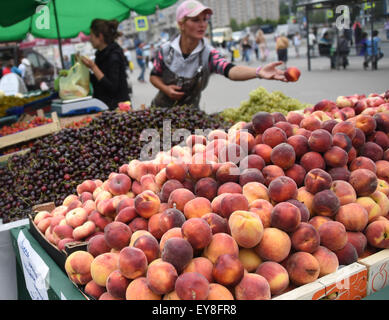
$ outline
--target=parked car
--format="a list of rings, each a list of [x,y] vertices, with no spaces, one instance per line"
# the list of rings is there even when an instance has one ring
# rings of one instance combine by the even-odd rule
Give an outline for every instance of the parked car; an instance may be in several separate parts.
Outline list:
[[[11,60],[14,65],[17,66],[20,64],[20,59],[22,56],[27,58],[31,63],[35,79],[36,85],[36,89],[39,89],[41,82],[45,82],[50,88],[54,88],[54,66],[43,56],[32,48],[26,48],[20,49],[16,43],[15,45],[9,45],[0,47],[0,60],[4,63]]]
[[[260,27],[265,34],[273,33],[274,31],[274,27],[272,25],[266,24],[265,25],[261,25]]]

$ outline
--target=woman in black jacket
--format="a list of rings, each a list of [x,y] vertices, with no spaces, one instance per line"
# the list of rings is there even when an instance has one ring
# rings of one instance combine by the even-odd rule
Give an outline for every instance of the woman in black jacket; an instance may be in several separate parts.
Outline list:
[[[91,80],[94,93],[94,97],[101,100],[108,106],[111,111],[118,107],[118,103],[130,100],[127,79],[126,69],[129,65],[121,47],[114,41],[121,34],[117,31],[118,23],[116,20],[110,20],[94,19],[91,25],[90,41],[93,47],[97,50],[95,56],[95,62],[83,56],[82,59],[83,63],[92,71]]]

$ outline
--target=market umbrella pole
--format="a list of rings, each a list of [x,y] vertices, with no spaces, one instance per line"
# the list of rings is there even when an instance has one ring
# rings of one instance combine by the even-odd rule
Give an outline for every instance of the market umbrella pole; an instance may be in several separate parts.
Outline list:
[[[57,36],[59,48],[61,62],[62,68],[62,69],[66,68],[64,66],[64,62],[62,48],[60,33],[58,19],[57,11],[56,7],[55,0],[53,0],[54,13],[55,17],[57,33]]]
[[[311,62],[310,45],[309,37],[310,25],[309,14],[309,10],[308,5],[305,10],[306,14],[306,20],[307,38],[307,55],[308,67],[308,71],[311,71]]]

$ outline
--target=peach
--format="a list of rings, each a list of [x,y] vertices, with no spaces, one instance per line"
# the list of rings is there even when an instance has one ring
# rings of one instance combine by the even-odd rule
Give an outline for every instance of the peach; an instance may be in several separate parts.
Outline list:
[[[239,184],[235,182],[226,182],[219,186],[217,190],[217,195],[219,195],[225,193],[238,193],[242,194],[242,186]]]
[[[63,200],[62,205],[65,206],[69,206],[71,202],[78,200],[79,200],[79,197],[76,195],[69,195]]]
[[[97,187],[96,183],[92,180],[86,180],[81,183],[82,184],[77,185],[76,189],[77,193],[79,196],[84,192],[86,192],[93,193],[93,192],[96,188]]]
[[[84,224],[73,229],[72,236],[75,240],[81,240],[86,238],[94,234],[95,232],[96,227],[94,223],[91,221],[86,221]]]
[[[85,285],[84,292],[89,296],[97,300],[99,299],[102,294],[106,292],[106,288],[98,285],[92,280]]]
[[[306,170],[302,166],[298,164],[294,164],[293,166],[288,169],[284,172],[286,176],[294,180],[297,186],[297,187],[301,187],[304,183],[304,179],[306,175]]]
[[[72,238],[65,238],[58,241],[57,246],[59,251],[65,250],[67,242],[68,243],[72,243],[76,241]]]
[[[194,194],[198,197],[204,197],[211,201],[216,197],[218,190],[218,184],[215,179],[214,179],[210,177],[205,177],[207,178],[202,178],[197,181],[195,185]]]
[[[383,159],[384,149],[383,151],[382,147],[375,143],[371,141],[369,141],[359,148],[358,152],[360,156],[363,156],[369,158],[375,162],[379,162],[378,161]]]
[[[285,201],[288,202],[294,205],[299,209],[301,218],[301,222],[308,222],[308,221],[310,217],[310,213],[308,209],[305,204],[301,202],[296,199],[292,199]]]
[[[307,223],[303,221],[296,229],[291,236],[292,247],[297,251],[302,251],[312,253],[319,247],[320,243],[320,237],[319,233],[312,224]]]
[[[247,211],[243,211],[239,210],[233,212],[230,216],[228,220],[229,225],[231,232],[231,236],[235,239],[239,246],[246,248],[251,248],[255,246],[259,243],[262,238],[263,234],[263,226],[261,221],[259,217],[254,213]]]
[[[282,121],[278,121],[274,126],[279,128],[283,130],[286,134],[288,138],[293,135],[293,125],[288,122],[284,120]]]
[[[317,250],[312,254],[316,259],[318,262],[320,267],[319,278],[337,271],[339,266],[339,263],[337,255],[334,252],[323,246],[319,246]]]
[[[171,263],[176,269],[178,273],[181,273],[183,270],[192,259],[193,257],[193,249],[190,243],[186,239],[176,237],[172,237],[166,241],[164,245],[162,250],[161,255],[162,260]]]
[[[342,180],[348,182],[351,174],[347,167],[334,167],[336,168],[331,168],[328,172],[330,175],[333,181],[338,180]]]
[[[331,185],[330,190],[332,190],[338,198],[341,206],[355,202],[357,198],[356,192],[355,191],[351,184],[345,181],[341,180],[334,180]]]
[[[377,190],[368,197],[372,198],[380,207],[382,216],[386,216],[389,212],[389,198],[382,192],[378,190]]]
[[[136,239],[133,245],[134,248],[137,248],[142,250],[146,256],[148,264],[149,263],[160,257],[160,249],[159,244],[157,240],[154,236],[145,234],[146,235],[142,235]]]
[[[82,225],[83,224],[88,220],[88,214],[86,210],[80,207],[69,211],[66,215],[65,217],[66,219],[66,223],[73,228],[75,228]]]
[[[319,215],[325,216],[332,217],[337,214],[338,211],[340,207],[340,202],[338,198],[335,193],[331,190],[327,189],[319,192],[314,195],[313,202],[313,212]]]
[[[378,203],[373,200],[370,196],[366,196],[368,197],[358,197],[356,203],[360,204],[361,206],[365,208],[368,213],[368,221],[369,223],[373,221],[375,219],[380,216],[382,216],[382,212],[381,208]]]
[[[134,206],[127,206],[129,207],[124,207],[123,209],[119,211],[117,215],[115,216],[114,221],[117,221],[122,222],[126,224],[130,223],[133,219],[137,217],[138,215]]]
[[[155,175],[151,174],[147,174],[143,176],[140,179],[141,188],[142,192],[148,190],[152,191],[157,194],[158,193],[159,193],[161,188],[157,183],[155,179]]]
[[[212,212],[211,202],[206,198],[202,197],[197,197],[191,200],[190,200],[185,204],[183,212],[187,220],[188,219],[195,218],[199,218],[205,214]]]
[[[217,170],[215,175],[216,179],[219,183],[234,182],[238,182],[239,180],[240,172],[239,168],[235,163],[231,162],[226,162],[222,164],[221,164],[219,168]]]
[[[286,117],[283,113],[279,112],[272,112],[271,114],[274,120],[274,124],[284,121],[286,121]]]
[[[180,227],[175,227],[171,229],[170,229],[163,234],[160,240],[160,249],[161,253],[162,251],[167,240],[168,240],[171,238],[176,237],[183,238],[182,235],[182,231]]]
[[[220,215],[221,211],[221,202],[223,198],[229,194],[230,193],[223,193],[219,195],[218,195],[213,199],[211,203],[212,211],[212,212],[216,213]]]
[[[83,205],[86,201],[90,200],[93,200],[93,194],[89,192],[83,191],[85,192],[83,192],[79,195],[79,199]]]
[[[278,203],[283,202],[287,200],[296,198],[297,194],[297,185],[293,179],[286,176],[280,176],[271,181],[268,187],[268,191],[270,199],[275,202]]]
[[[194,154],[192,158],[191,163],[188,164],[188,171],[190,175],[193,179],[197,180],[211,176],[212,172],[212,165],[207,160],[205,154]]]
[[[52,229],[52,233],[53,239],[56,244],[61,240],[65,238],[72,238],[73,232],[73,228],[70,226],[66,224],[64,225],[57,225],[53,228]],[[54,219],[53,217],[52,221]]]
[[[251,154],[257,155],[261,157],[265,162],[265,164],[269,165],[271,162],[271,157],[272,147],[266,144],[260,143],[261,144],[256,144],[251,151]],[[244,160],[243,158],[242,160]]]
[[[184,188],[183,184],[180,181],[172,179],[173,180],[167,180],[163,185],[161,189],[160,196],[161,202],[167,202],[172,191],[173,191],[180,188]]]
[[[349,183],[352,185],[356,192],[359,197],[363,196],[367,196],[374,192],[377,188],[378,183],[377,178],[377,176],[371,171],[367,169],[357,169],[353,171],[352,171],[350,176]]]
[[[357,203],[350,203],[340,207],[338,212],[335,217],[336,221],[341,222],[345,227],[347,231],[363,231],[368,223],[368,213],[364,207]]]
[[[82,285],[86,284],[92,280],[91,271],[91,265],[94,261],[94,257],[89,253],[85,251],[75,251],[69,255],[66,259],[64,268],[70,280],[77,284]]]
[[[367,237],[368,244],[375,248],[385,249],[389,248],[389,221],[387,220],[380,220],[376,221],[370,222],[365,231],[366,239]]]
[[[277,127],[273,127],[266,129],[262,136],[263,145],[264,144],[268,145],[272,148],[276,147],[278,145],[287,141],[287,136],[285,132],[281,129]]]
[[[305,284],[310,283],[318,279],[320,272],[320,266],[318,260],[311,254],[307,252],[296,252],[289,257],[286,264],[286,269],[288,272],[290,280],[293,283],[300,286]]]
[[[351,162],[357,157],[357,151],[353,146],[348,153],[348,163],[347,163],[348,165],[352,163]]]
[[[301,129],[302,128],[311,131],[313,131],[312,132],[321,128],[321,121],[317,118],[314,116],[310,115],[305,117],[301,120],[301,121],[299,125]]]
[[[352,232],[348,231],[347,234],[348,242],[352,244],[355,248],[359,257],[362,255],[366,248],[367,244],[367,239],[364,233],[362,232]]]
[[[269,186],[272,181],[277,178],[283,176],[285,176],[284,170],[280,167],[276,165],[268,165],[264,167],[262,171],[263,177],[264,175],[265,183],[263,183],[267,186]]]
[[[220,207],[220,215],[228,219],[233,212],[239,210],[247,211],[248,209],[249,203],[246,197],[242,194],[226,194],[226,196],[221,200]]]
[[[160,300],[162,299],[161,295],[159,295],[153,292],[148,286],[146,277],[139,277],[131,281],[126,290],[126,300]]]
[[[225,139],[225,141],[228,137],[227,133],[224,131],[220,129],[214,129],[208,133],[207,138],[208,141],[212,141],[218,139]]]
[[[388,149],[389,147],[389,136],[385,133],[382,131],[377,131],[375,132],[369,136],[369,141],[373,142],[380,146],[383,150],[383,151]]]
[[[323,129],[319,129],[312,131],[310,138],[308,140],[308,144],[310,148],[311,151],[324,153],[330,149],[333,143],[333,139],[332,136],[327,130]]]
[[[337,254],[338,260],[340,265],[348,265],[358,261],[358,254],[356,248],[349,242],[347,242],[345,246],[342,249],[335,251],[336,256]]]
[[[116,221],[109,223],[104,229],[104,235],[106,243],[112,248],[119,250],[120,250],[129,244],[133,232],[131,230],[129,226],[124,223],[117,221]]]
[[[382,179],[377,178],[378,183],[376,191],[380,191],[386,195],[389,199],[389,182],[386,181]]]
[[[207,139],[205,136],[196,134],[191,134],[193,135],[189,135],[186,139],[185,142],[187,146],[192,147],[197,144],[199,144],[206,145],[207,141]]]
[[[301,121],[304,117],[303,115],[295,111],[291,111],[286,115],[286,119],[289,123],[299,125]]]
[[[254,248],[240,248],[239,253],[239,259],[242,263],[244,268],[247,272],[254,272],[262,262],[262,260],[254,250]]]
[[[254,273],[245,273],[240,282],[236,285],[234,289],[236,300],[271,300],[271,293],[270,286],[267,280],[262,276],[258,274]]]
[[[89,239],[87,245],[87,251],[94,257],[95,257],[103,253],[109,252],[111,249],[106,242],[103,234],[98,234]]]
[[[109,179],[108,186],[108,190],[111,194],[116,195],[126,194],[126,193],[130,191],[131,187],[131,180],[129,176],[121,173],[116,175],[113,178]]]
[[[352,122],[350,121],[341,121],[337,124],[336,124],[332,130],[332,135],[334,135],[337,133],[344,133],[352,140],[353,140],[356,134],[356,128]]]
[[[314,216],[307,222],[316,228],[314,229],[318,230],[321,225],[326,222],[331,221],[332,221],[332,219],[328,217],[322,216]]]
[[[258,134],[260,133],[264,133],[266,129],[271,128],[274,124],[274,119],[272,115],[270,113],[261,111],[253,115],[252,120],[252,124],[256,133]]]
[[[293,135],[289,137],[288,136],[287,143],[292,146],[295,152],[295,157],[298,159],[302,158],[301,157],[301,156],[310,151],[309,148],[308,140],[305,136],[301,135]]]
[[[246,184],[250,182],[258,182],[263,184],[265,181],[264,177],[262,173],[259,169],[254,168],[250,168],[248,169],[244,169],[239,178],[239,182],[240,186],[244,186]],[[232,192],[231,192],[229,193],[234,193]]]
[[[239,167],[242,172],[246,169],[254,168],[260,170],[262,170],[265,166],[266,164],[264,159],[260,156],[256,154],[249,154],[240,161],[239,166]]]
[[[271,160],[273,164],[278,166],[282,168],[284,170],[289,169],[295,162],[296,158],[296,154],[293,147],[289,144],[284,142],[273,147],[271,154]]]
[[[376,173],[378,178],[385,181],[389,182],[389,161],[383,160],[379,160],[375,163],[376,165],[377,171]]]
[[[247,200],[249,205],[256,200],[261,199],[265,200],[270,201],[268,190],[268,189],[264,184],[257,182],[249,182],[243,186],[242,191],[243,194]]]
[[[190,243],[194,250],[199,250],[204,248],[211,242],[212,236],[212,231],[209,225],[204,219],[200,218],[190,218],[184,222],[181,228],[183,238]]]
[[[56,207],[49,213],[53,216],[60,215],[65,216],[68,211],[68,207],[66,206],[61,206],[63,205]],[[40,211],[43,212],[48,212],[46,211]],[[34,220],[35,222],[35,217]]]
[[[134,247],[129,247],[127,246],[120,250],[118,257],[118,267],[120,271],[126,278],[131,279],[135,279],[142,276],[146,273],[147,265],[147,258],[145,254],[141,249]]]
[[[287,270],[280,264],[276,262],[272,261],[266,261],[259,265],[255,272],[256,274],[260,275],[266,279],[270,286],[270,290],[272,295],[277,295],[282,293],[289,285],[289,276]]]
[[[110,199],[105,199],[99,200],[101,201],[96,200],[96,208],[98,212],[107,217],[113,218],[116,212],[116,210],[115,205],[114,207],[115,202],[113,198],[108,198]]]
[[[175,290],[179,298],[183,300],[206,300],[208,296],[209,290],[209,283],[207,279],[202,275],[196,272],[187,272],[180,275],[177,279],[175,283]]]
[[[311,134],[313,132],[304,128],[297,128],[295,129],[294,130],[294,135],[301,135],[305,137],[306,139],[310,139],[309,138]]]
[[[301,217],[300,210],[294,205],[290,203],[286,202],[281,202],[276,204],[273,209],[271,215],[271,227],[277,228],[286,232],[293,232],[298,227],[301,222]]]
[[[349,152],[349,151],[353,145],[352,144],[352,140],[346,134],[342,132],[339,132],[334,135],[333,136],[333,146],[335,146],[339,147],[345,151],[346,153]]]
[[[291,249],[291,240],[287,233],[277,228],[270,227],[264,229],[264,233],[262,239],[258,245],[254,248],[257,254],[263,259],[272,261],[279,262],[283,261],[289,254]]]
[[[186,220],[186,219],[183,213],[177,209],[173,208],[169,208],[160,214],[159,221],[159,226],[161,230],[162,233],[165,233],[166,231],[175,227],[181,227],[182,225]]]
[[[148,230],[148,220],[142,217],[137,217],[133,219],[128,225],[132,232],[134,232],[140,230]]]
[[[113,253],[109,252],[110,253],[103,253],[95,257],[92,262],[90,266],[90,271],[92,278],[96,283],[97,285],[102,286],[106,286],[106,281],[111,272],[112,272],[118,268],[118,261],[119,257],[117,253]]]
[[[244,273],[244,269],[243,265],[239,259],[236,255],[226,254],[221,254],[217,259],[214,264],[212,274],[215,281],[220,284],[226,286],[233,286],[239,283],[242,278]]]
[[[227,254],[235,255],[237,258],[239,254],[239,248],[237,243],[233,237],[228,234],[224,233],[217,233],[212,235],[212,239],[209,245],[205,248],[203,252],[203,256],[209,259],[213,263],[215,263],[217,259],[220,255]]]
[[[341,148],[337,146],[332,146],[329,150],[324,153],[324,159],[328,167],[342,167],[348,164],[348,155],[346,151]]]
[[[249,211],[250,211],[256,214],[260,219],[264,228],[266,228],[270,227],[271,221],[271,214],[273,209],[273,205],[267,200],[263,199],[259,199],[252,201],[249,205]]]
[[[305,186],[299,187],[296,199],[305,205],[309,211],[312,216],[313,213],[313,203],[314,195],[308,191],[307,190]]]
[[[168,293],[174,290],[175,284],[178,277],[177,271],[173,265],[167,262],[163,261],[159,261],[154,263],[148,267],[147,272],[146,278],[147,280],[147,284],[152,291],[157,294],[160,295]]]
[[[179,188],[174,190],[170,193],[170,195],[168,200],[168,204],[170,208],[175,208],[181,211],[182,212],[184,212],[184,208],[187,202],[191,200],[195,199],[195,195],[190,190],[183,188]]]
[[[209,293],[207,299],[208,300],[235,300],[234,297],[230,291],[224,286],[220,284],[216,283],[209,283]]]
[[[353,139],[352,140],[352,144],[354,148],[358,149],[365,144],[366,140],[366,137],[364,133],[361,129],[357,128],[355,130],[355,135]]]
[[[377,126],[376,129],[385,133],[389,133],[389,117],[388,112],[378,112],[380,113],[376,113],[373,117],[376,122]],[[389,104],[386,104],[386,108],[388,105]],[[387,108],[386,110],[388,110]]]
[[[119,270],[115,270],[107,277],[106,284],[106,289],[109,294],[113,297],[117,299],[120,299],[125,300],[126,290],[130,282],[130,280],[123,276]]]
[[[161,202],[159,198],[153,191],[149,190],[146,190],[136,196],[134,202],[135,209],[140,216],[147,219],[148,218],[157,213],[158,213],[160,205]]]
[[[175,290],[174,290],[170,292],[164,295],[163,294],[163,299],[161,300],[181,300],[178,296]]]
[[[205,154],[206,152],[206,159],[209,161],[213,160],[215,155],[217,157],[218,157],[221,149],[228,144],[228,141],[225,139],[216,139],[207,143],[206,149]]]
[[[232,132],[229,136],[229,141],[236,144],[240,146],[246,154],[251,150],[255,144],[255,140],[254,135],[249,132],[243,129]]]
[[[347,241],[347,235],[346,230],[343,224],[337,221],[329,221],[324,223],[319,227],[318,231],[320,235],[320,245],[324,246],[333,251],[336,251],[341,249],[346,245]]]
[[[173,179],[182,182],[184,181],[187,173],[187,169],[184,165],[183,163],[174,162],[170,162],[166,167],[166,176],[168,180]]]
[[[303,155],[300,160],[300,165],[304,167],[307,173],[308,172],[313,169],[317,168],[325,170],[326,166],[326,165],[325,161],[323,157],[319,152],[311,151]]]
[[[215,213],[211,212],[200,217],[208,223],[211,229],[212,234],[221,233],[229,233],[228,220]]]
[[[210,283],[213,282],[212,269],[213,271],[213,263],[208,259],[204,257],[196,257],[191,260],[187,266],[183,269],[183,273],[190,272],[196,272],[203,275]]]
[[[377,124],[375,119],[373,116],[366,114],[360,114],[356,116],[354,121],[355,123],[355,127],[360,129],[364,132],[366,136],[370,134],[376,130]]]

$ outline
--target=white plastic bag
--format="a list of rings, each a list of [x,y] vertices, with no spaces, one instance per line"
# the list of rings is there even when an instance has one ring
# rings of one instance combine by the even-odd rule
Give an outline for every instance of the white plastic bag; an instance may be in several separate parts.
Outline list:
[[[76,58],[76,62],[69,70],[68,75],[64,77],[60,77],[59,82],[59,95],[62,100],[67,100],[80,98],[85,97],[89,94],[89,90],[90,76],[89,69],[80,61],[82,60]]]

